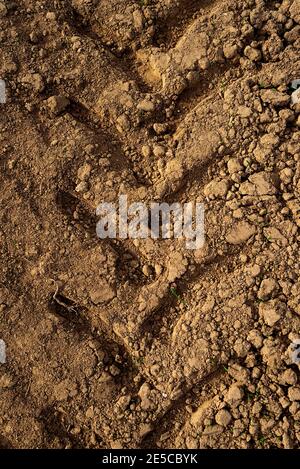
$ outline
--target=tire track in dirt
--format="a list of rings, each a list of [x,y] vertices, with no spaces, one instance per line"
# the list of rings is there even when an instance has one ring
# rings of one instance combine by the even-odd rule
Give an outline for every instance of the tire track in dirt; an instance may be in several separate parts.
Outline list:
[[[141,448],[159,448],[163,442],[167,440],[167,444],[175,448],[177,444],[176,441],[178,433],[187,423],[190,419],[190,408],[187,407],[193,403],[194,406],[196,401],[198,401],[203,387],[210,385],[219,380],[224,372],[224,369],[221,367],[203,380],[194,385],[192,389],[188,390],[180,398],[173,402],[173,406],[156,422],[156,431],[145,437],[141,444]]]
[[[151,308],[147,310],[147,314],[143,313],[142,318],[144,319],[139,318],[139,322],[142,326],[145,320],[146,321],[151,321],[151,317],[157,310],[157,308],[164,308],[164,314],[166,314],[165,310],[166,306],[164,303],[164,299],[161,299],[157,307]],[[183,187],[184,185],[184,179],[182,178],[178,181],[176,181],[177,187]],[[171,282],[169,284],[168,282],[164,288],[164,289],[167,293],[169,290],[169,286]],[[164,342],[161,337],[158,337],[158,341],[161,343],[165,343]],[[200,97],[199,106],[203,105],[202,104],[202,102],[203,96]],[[189,281],[190,280],[186,280],[185,284],[187,289],[188,289]],[[188,100],[193,101],[194,96],[193,95],[189,97],[188,96]],[[125,135],[125,141],[130,139],[133,137],[129,136],[131,137]],[[197,107],[197,103],[193,108],[191,112],[192,113],[194,112]],[[120,336],[124,338],[124,330],[122,330],[120,334]],[[200,162],[200,168],[202,168],[204,163]],[[187,179],[189,177],[189,173],[184,175]],[[193,379],[192,383],[189,385],[192,386],[194,382],[195,384],[195,379]],[[113,327],[116,327],[116,322],[114,318],[114,323]],[[137,332],[137,336],[142,335],[141,332]],[[128,318],[128,314],[125,314],[124,317]],[[85,120],[85,116],[83,114],[83,121]],[[183,388],[183,383],[181,383],[181,387]],[[172,190],[173,194],[174,192],[174,187]],[[115,102],[112,99],[111,103]],[[191,169],[189,166],[189,171],[191,171]],[[220,73],[219,69],[217,73]],[[182,125],[185,127],[186,125],[187,124]],[[196,169],[192,169],[193,172]],[[132,309],[135,309],[134,305]],[[148,372],[146,372],[146,375],[148,375]],[[154,284],[153,283],[155,289],[155,282]],[[135,317],[135,322],[137,318]],[[113,99],[115,100],[115,96]],[[180,128],[180,124],[179,122],[179,126]],[[180,318],[178,318],[179,322]],[[199,379],[203,379],[203,376],[202,378]],[[186,117],[189,118],[189,116]],[[158,281],[161,282],[161,280]],[[114,317],[114,315],[111,316]]]
[[[206,196],[206,189],[219,162],[233,154],[234,135],[227,139],[223,135],[231,128],[230,116],[223,117],[224,92],[223,77],[227,80],[225,87],[239,81],[241,70],[237,54],[249,41],[247,34],[239,41],[233,30],[237,20],[233,2],[183,0],[160,16],[156,33],[151,29],[151,13],[146,21],[137,2],[131,2],[138,13],[130,12],[128,23],[122,23],[123,30],[136,31],[123,40],[114,30],[106,42],[103,38],[106,25],[99,26],[100,10],[94,18],[79,6],[76,13],[68,1],[69,13],[61,12],[72,40],[84,78],[80,86],[65,88],[59,81],[48,88],[53,94],[67,93],[71,103],[64,114],[47,127],[43,143],[50,163],[42,155],[43,184],[51,189],[52,204],[42,206],[53,212],[50,219],[55,229],[52,236],[59,239],[67,226],[69,233],[67,250],[56,243],[49,256],[51,260],[45,269],[61,282],[61,289],[55,293],[52,285],[47,287],[47,303],[44,321],[50,309],[55,319],[55,331],[62,339],[70,362],[77,357],[73,347],[75,343],[82,354],[89,339],[109,352],[98,376],[95,364],[90,376],[79,374],[78,387],[89,381],[90,388],[76,393],[72,384],[55,390],[59,395],[70,394],[63,412],[52,405],[43,405],[40,415],[50,445],[63,444],[74,446],[132,447],[157,443],[162,426],[176,431],[172,422],[175,414],[180,413],[180,420],[187,422],[184,406],[193,393],[220,376],[230,356],[230,337],[234,319],[243,321],[241,341],[252,327],[256,312],[255,305],[246,299],[242,286],[246,281],[241,264],[241,255],[245,256],[253,238],[246,238],[246,245],[231,247],[225,241],[231,218],[225,213],[224,226],[208,223],[206,249],[187,254],[181,242],[160,241],[152,243],[127,240],[97,240],[95,209],[102,200],[116,201],[120,192],[128,193],[131,201],[188,201],[192,199],[206,203],[208,219],[220,216],[218,198]],[[75,151],[52,166],[52,162],[59,159],[63,146],[58,142],[52,144],[55,129],[69,135]],[[32,281],[28,269],[20,280],[27,293]],[[111,389],[107,402],[102,401],[99,382]],[[35,124],[46,122],[44,102],[41,114],[34,113]],[[75,318],[65,313],[77,305],[81,312]],[[230,291],[238,295],[241,304],[238,313]],[[23,176],[34,182],[35,165]],[[118,0],[122,13],[128,12],[127,3]],[[87,47],[90,63],[82,58],[81,51]],[[41,279],[34,278],[35,288],[43,288]],[[90,294],[91,286],[98,287],[98,297]],[[116,18],[114,10],[107,18],[114,23]],[[20,185],[20,196],[25,201],[24,186]],[[37,186],[28,184],[32,192],[38,193]],[[138,22],[143,16],[140,30],[133,24]],[[164,41],[164,48],[152,47]],[[87,132],[93,144],[85,142]],[[97,150],[93,157],[91,148],[95,144]],[[232,28],[227,41],[225,30]],[[34,206],[25,209],[34,213]],[[214,312],[215,300],[219,314]],[[166,128],[154,124],[169,124]],[[101,302],[103,292],[108,296]]]
[[[182,36],[189,25],[197,16],[205,14],[206,11],[212,9],[214,5],[220,3],[220,0],[182,0],[175,5],[172,5],[166,10],[157,27],[153,40],[153,44],[159,46],[163,43],[167,48],[174,46],[178,39],[178,38]]]

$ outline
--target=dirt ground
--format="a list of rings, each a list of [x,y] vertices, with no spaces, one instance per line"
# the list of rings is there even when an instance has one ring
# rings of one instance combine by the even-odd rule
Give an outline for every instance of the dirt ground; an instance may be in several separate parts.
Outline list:
[[[7,362],[0,365],[0,448],[300,448],[300,365],[293,353],[293,342],[300,340],[300,232],[300,104],[293,104],[291,82],[300,78],[300,0],[17,0],[0,1],[0,77],[7,85],[7,104],[1,104],[0,243],[0,339],[6,343]],[[131,201],[200,202],[205,203],[206,239],[204,249],[187,250],[182,240],[100,240],[96,235],[96,208],[101,201],[116,202],[120,194],[127,194]]]

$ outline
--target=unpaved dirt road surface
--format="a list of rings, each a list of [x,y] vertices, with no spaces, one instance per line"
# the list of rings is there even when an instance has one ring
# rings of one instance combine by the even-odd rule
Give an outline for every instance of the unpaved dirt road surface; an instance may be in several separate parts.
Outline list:
[[[6,359],[0,365],[0,446],[7,448],[300,448],[300,398],[299,359],[296,348],[300,340],[299,230],[300,226],[300,97],[294,94],[300,74],[300,0],[38,0],[0,1],[0,77],[6,85],[7,102],[1,104],[0,243],[0,338],[6,345]],[[99,239],[96,235],[96,208],[102,201],[116,203],[122,193],[132,202],[199,202],[205,205],[205,246],[191,251],[181,239]]]

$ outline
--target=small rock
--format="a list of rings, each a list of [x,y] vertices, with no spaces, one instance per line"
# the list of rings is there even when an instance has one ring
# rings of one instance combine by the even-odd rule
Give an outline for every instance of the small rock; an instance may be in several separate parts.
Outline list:
[[[226,402],[232,406],[238,406],[241,402],[243,398],[244,394],[243,388],[237,385],[233,384],[229,389],[227,393],[224,398],[225,402]]]
[[[165,170],[166,176],[171,177],[177,176],[175,177],[179,179],[182,177],[184,171],[182,162],[179,160],[175,158],[174,158],[170,160],[169,160],[166,166]]]
[[[254,278],[260,275],[261,271],[261,267],[257,264],[253,264],[253,265],[248,267],[247,271],[252,278]]]
[[[257,62],[261,60],[262,56],[261,51],[257,49],[250,46],[247,46],[244,51],[245,56],[250,60],[254,62]]]
[[[226,237],[226,241],[230,244],[237,245],[244,243],[248,240],[255,234],[256,230],[255,226],[252,225],[245,221],[241,221],[236,224],[236,225]]]
[[[223,46],[223,51],[225,58],[230,59],[231,59],[235,58],[238,54],[238,47],[236,44],[228,43]]]
[[[27,83],[31,85],[34,90],[38,92],[42,92],[43,91],[45,87],[43,79],[41,75],[37,73],[33,73],[35,74],[29,74],[25,76],[22,80],[23,83]]]
[[[285,184],[289,184],[291,182],[294,175],[294,173],[292,169],[287,167],[280,171],[280,177],[281,181]]]
[[[282,438],[282,442],[285,450],[286,449],[293,449],[294,445],[293,447],[293,442],[288,433],[284,433],[283,437]]]
[[[88,179],[90,175],[92,168],[92,167],[90,164],[86,163],[80,167],[77,172],[78,179],[81,181],[84,181]]]
[[[87,410],[85,414],[88,419],[90,419],[94,418],[95,414],[94,407],[92,406],[90,406]]]
[[[137,32],[141,32],[143,30],[143,26],[144,20],[143,14],[140,10],[136,9],[138,10],[134,10],[132,14],[133,16],[134,25]]]
[[[121,396],[118,400],[116,404],[116,405],[120,410],[125,411],[129,405],[131,400],[131,396],[129,395],[124,395],[126,396]]]
[[[148,277],[151,276],[152,272],[152,270],[150,266],[146,264],[147,265],[143,265],[142,271],[144,275]]]
[[[204,195],[207,197],[217,197],[221,198],[226,196],[227,192],[228,192],[229,186],[228,180],[224,179],[220,181],[214,180],[207,184],[204,189]]]
[[[236,352],[237,356],[242,358],[247,356],[248,353],[251,348],[251,347],[250,343],[245,340],[238,338],[233,347],[234,351]]]
[[[164,156],[165,154],[165,148],[163,146],[159,145],[154,145],[153,150],[154,155],[159,158],[160,157]]]
[[[53,96],[49,98],[48,97],[47,103],[48,107],[52,114],[57,115],[61,114],[66,108],[70,103],[69,99],[64,96]]]
[[[151,153],[151,149],[149,145],[143,145],[141,149],[142,155],[146,158],[150,157]]]
[[[261,172],[253,174],[249,177],[249,181],[247,181],[241,184],[239,190],[241,194],[246,195],[272,195],[276,193],[276,188],[273,184],[273,178],[271,174],[266,172]]]
[[[247,337],[247,339],[255,348],[260,349],[263,345],[263,337],[261,333],[257,330],[254,329],[250,331]]]
[[[131,127],[130,122],[128,118],[125,114],[123,114],[118,117],[116,122],[118,131],[122,133],[123,132],[130,130]]]
[[[151,389],[148,383],[144,382],[146,383],[143,383],[138,392],[139,397],[142,399],[149,396]]]
[[[288,389],[288,396],[291,402],[292,401],[300,401],[300,387],[298,386],[293,386]]]
[[[233,363],[228,366],[228,374],[235,379],[235,381],[242,385],[247,383],[249,378],[249,370],[246,368],[242,366],[237,363]]]
[[[85,181],[81,181],[80,183],[76,185],[75,190],[75,191],[80,193],[81,192],[87,192],[88,188],[88,186],[86,182]]]
[[[284,38],[290,43],[292,43],[296,41],[300,36],[300,26],[298,25],[291,29],[293,30],[288,31],[284,34]]]
[[[294,0],[290,8],[290,15],[293,20],[297,23],[300,24],[300,11],[299,0]]]
[[[289,406],[290,402],[288,399],[286,399],[288,403],[286,407],[290,406],[289,407],[289,413],[290,411],[291,415],[294,415],[299,411],[300,407],[300,403],[295,401]]]
[[[218,434],[223,432],[223,427],[220,425],[208,425],[210,426],[205,427],[203,433],[203,435],[213,435]]]
[[[264,148],[272,150],[277,147],[280,142],[280,140],[279,136],[273,133],[269,133],[265,134],[261,137],[260,142],[261,146]]]
[[[278,291],[278,284],[275,279],[269,278],[265,278],[261,283],[258,293],[258,298],[262,300],[266,300],[270,298],[274,293]]]
[[[290,87],[294,90],[297,90],[300,86],[300,79],[296,79],[292,81],[290,86],[292,86]]]
[[[300,87],[299,89],[293,92],[291,96],[291,98],[292,104],[299,104],[300,102]]]
[[[154,111],[155,107],[153,103],[151,101],[147,100],[143,100],[137,105],[137,109],[140,110],[147,112],[149,112]]]
[[[165,123],[155,123],[153,126],[153,128],[157,135],[160,135],[166,133],[168,129],[168,125]]]
[[[239,116],[240,115],[243,118],[248,118],[252,115],[252,111],[249,107],[243,106],[239,106],[237,111]]]
[[[231,415],[229,411],[225,409],[222,409],[216,414],[215,419],[217,423],[223,427],[227,427],[231,421],[232,419]]]
[[[287,369],[281,374],[280,378],[280,382],[283,384],[295,385],[297,382],[297,374],[291,369]]]
[[[275,106],[284,106],[290,103],[290,96],[287,94],[280,92],[276,90],[269,89],[267,90],[262,90],[260,94],[263,101],[267,103],[271,104]]]
[[[200,76],[200,75],[198,71],[190,71],[186,76],[187,79],[190,86],[194,86],[199,82]]]
[[[235,158],[230,158],[227,164],[229,174],[233,174],[237,173],[242,170],[243,170],[243,167],[241,163]]]
[[[273,227],[268,227],[263,229],[263,232],[265,236],[269,241],[270,242],[286,246],[288,245],[288,241],[286,237],[284,237],[280,231],[277,228]]]
[[[140,397],[141,401],[140,405],[143,410],[149,410],[152,408],[153,404],[150,398],[151,389],[148,383],[143,383],[138,393],[139,397]]]
[[[259,305],[259,314],[267,325],[271,327],[275,325],[281,318],[281,314],[282,304],[277,300],[271,300],[267,302]]]
[[[39,43],[40,37],[37,31],[32,31],[29,35],[30,41],[35,44]]]

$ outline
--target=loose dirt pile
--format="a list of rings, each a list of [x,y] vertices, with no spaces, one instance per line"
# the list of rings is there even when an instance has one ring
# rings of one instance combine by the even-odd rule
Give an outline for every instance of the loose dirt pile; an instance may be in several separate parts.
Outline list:
[[[7,362],[0,365],[0,443],[2,447],[29,448],[145,448],[300,448],[300,402],[299,359],[292,349],[300,338],[299,228],[300,224],[300,104],[292,104],[290,83],[300,77],[300,2],[296,0],[193,0],[66,0],[0,1],[0,77],[7,85],[7,104],[1,104],[1,217],[0,338],[6,342]],[[203,249],[188,251],[183,240],[101,240],[96,237],[96,208],[101,201],[117,202],[120,194],[127,194],[131,201],[204,202],[206,213],[206,243]]]

